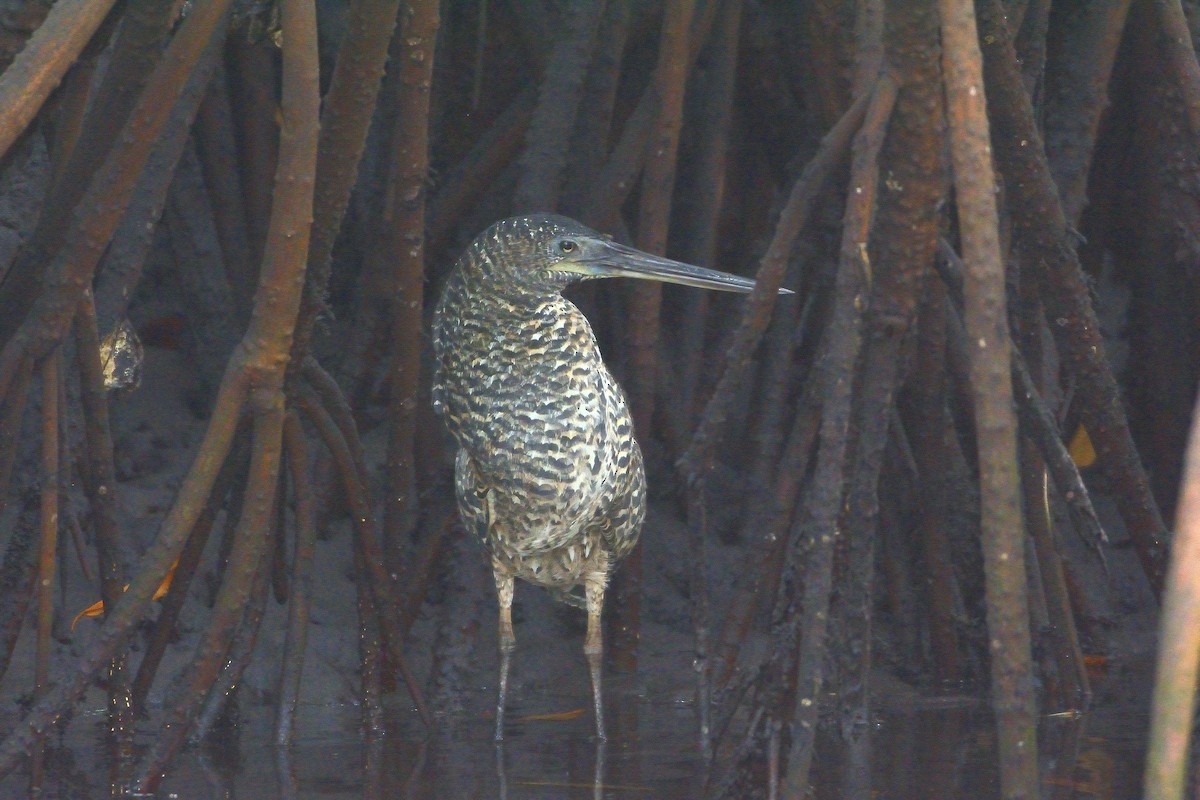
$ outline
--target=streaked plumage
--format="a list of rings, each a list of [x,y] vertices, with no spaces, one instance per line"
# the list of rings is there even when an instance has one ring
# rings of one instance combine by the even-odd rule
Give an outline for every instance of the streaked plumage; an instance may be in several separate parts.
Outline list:
[[[601,641],[600,622],[605,586],[615,566],[635,546],[645,516],[645,481],[642,458],[623,391],[604,364],[590,325],[580,310],[559,293],[571,283],[586,278],[623,275],[745,292],[754,284],[743,279],[674,262],[624,247],[572,220],[556,215],[534,215],[499,221],[472,242],[450,275],[434,317],[433,342],[437,363],[432,400],[459,447],[454,471],[458,504],[465,526],[486,544],[491,554],[500,604],[501,673],[496,735],[501,738],[509,659],[514,643],[510,614],[515,577],[547,588],[569,602],[572,587],[584,586],[589,622],[585,647],[592,678],[598,734],[603,737],[599,675]]]

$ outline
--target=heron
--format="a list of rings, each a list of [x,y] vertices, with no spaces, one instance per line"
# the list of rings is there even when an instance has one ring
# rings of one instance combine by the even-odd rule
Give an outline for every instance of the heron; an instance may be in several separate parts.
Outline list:
[[[550,213],[502,219],[480,234],[461,255],[448,278],[435,311],[431,333],[436,362],[431,399],[456,444],[455,487],[458,510],[466,529],[484,543],[490,556],[499,606],[498,635],[500,657],[495,738],[502,741],[511,657],[516,644],[511,613],[516,577],[546,589],[558,600],[587,610],[587,630],[583,649],[589,669],[597,738],[605,739],[601,691],[602,617],[606,586],[617,565],[636,545],[646,513],[646,482],[642,456],[624,392],[605,364],[590,325],[581,310],[561,294],[570,285],[588,279],[629,277],[746,294],[755,287],[752,280],[679,262],[626,246],[571,219]]]

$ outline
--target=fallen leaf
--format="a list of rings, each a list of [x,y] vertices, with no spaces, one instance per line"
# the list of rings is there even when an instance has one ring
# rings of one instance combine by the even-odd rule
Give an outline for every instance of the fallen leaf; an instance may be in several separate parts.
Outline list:
[[[567,721],[575,719],[583,715],[585,711],[584,707],[566,711],[527,715],[516,718],[516,721],[524,722],[543,721]]]
[[[73,618],[70,626],[73,631],[80,620],[84,618],[94,618],[102,616],[105,610],[104,600],[100,600],[84,609]],[[151,600],[156,602],[166,595],[172,583],[175,571],[179,563],[177,559],[170,569],[162,582],[157,588]],[[123,591],[128,591],[129,584],[125,584]]]
[[[1078,467],[1083,468],[1088,467],[1095,463],[1097,455],[1089,435],[1083,424],[1079,425],[1068,446],[1068,451],[1072,459]]]

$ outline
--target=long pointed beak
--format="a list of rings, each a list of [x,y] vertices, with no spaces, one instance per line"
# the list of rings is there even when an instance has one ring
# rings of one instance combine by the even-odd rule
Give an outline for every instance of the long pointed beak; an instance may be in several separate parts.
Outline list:
[[[707,269],[647,253],[607,239],[601,252],[587,262],[592,275],[599,277],[626,277],[664,282],[729,292],[750,293],[756,285],[753,280],[714,270]],[[778,294],[785,295],[795,294],[790,290],[781,288]]]

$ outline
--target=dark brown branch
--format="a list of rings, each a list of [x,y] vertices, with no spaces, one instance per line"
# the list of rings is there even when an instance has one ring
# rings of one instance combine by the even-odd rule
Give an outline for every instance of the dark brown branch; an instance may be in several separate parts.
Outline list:
[[[1057,45],[1058,55],[1046,77],[1044,112],[1045,143],[1047,155],[1068,225],[1076,226],[1088,199],[1088,178],[1101,119],[1108,105],[1108,87],[1132,0],[1103,0],[1080,5],[1072,17],[1074,24],[1064,30]]]
[[[113,144],[135,105],[162,52],[172,16],[171,6],[154,0],[135,0],[124,15],[112,49],[111,59],[92,98],[86,97],[91,69],[74,69],[65,88],[78,104],[78,139],[68,130],[55,137],[55,159],[54,180],[40,211],[35,229],[18,251],[14,264],[0,289],[0,306],[13,311],[0,319],[0,342],[6,342],[24,319],[49,263],[61,248],[63,233],[89,184],[113,148]],[[84,51],[84,57],[92,63],[96,60],[98,41]]]
[[[798,515],[793,527],[793,550],[797,558],[803,549],[805,561],[803,597],[798,603],[802,616],[803,637],[794,677],[795,703],[790,713],[794,725],[784,784],[785,796],[803,796],[808,785],[825,659],[825,638],[831,587],[833,553],[847,472],[847,448],[852,398],[862,337],[862,298],[870,288],[871,272],[867,248],[879,177],[878,157],[899,91],[896,82],[884,74],[865,95],[870,101],[852,147],[852,166],[844,219],[832,318],[822,337],[820,367],[824,375],[819,379],[824,391],[816,467],[808,504]]]
[[[285,419],[284,444],[296,507],[295,518],[296,529],[285,645],[278,685],[278,706],[275,729],[275,744],[283,747],[290,746],[304,663],[313,584],[312,567],[316,538],[315,500],[308,464],[307,444],[301,423],[295,412],[289,412]]]
[[[80,376],[80,397],[83,413],[88,461],[83,482],[93,520],[102,598],[106,609],[114,609],[124,590],[125,577],[120,555],[120,534],[117,516],[117,487],[109,415],[94,305],[89,291],[81,302],[75,322],[75,346]],[[108,730],[113,742],[112,761],[114,785],[123,785],[127,778],[123,771],[132,761],[133,714],[130,699],[130,686],[124,656],[111,661],[108,671]]]
[[[424,232],[430,141],[430,96],[438,25],[439,0],[414,0],[409,3],[400,33],[403,45],[397,77],[397,103],[388,197],[382,223],[386,232],[381,257],[392,266],[390,286],[392,359],[389,372],[389,424],[387,456],[388,495],[384,507],[383,543],[386,562],[391,571],[400,572],[399,553],[415,528],[418,515],[416,492],[416,428],[419,415],[425,268]]]
[[[243,329],[244,321],[239,318],[217,232],[214,210],[210,205],[195,147],[190,141],[184,143],[166,198],[162,219],[168,231],[183,309],[194,343],[195,366],[206,400],[220,380],[225,364]],[[132,286],[122,286],[124,300],[132,295]],[[133,262],[141,267],[142,257]],[[140,275],[140,268],[133,274]]]
[[[584,84],[582,106],[586,112],[577,115],[568,155],[568,169],[571,180],[564,185],[561,207],[570,216],[580,216],[589,197],[593,183],[603,166],[608,152],[621,78],[621,70],[626,46],[630,37],[631,19],[633,15],[632,0],[608,0],[604,4],[604,14],[601,20],[596,47]]]
[[[124,590],[124,578],[120,557],[115,470],[109,416],[94,306],[89,292],[84,294],[76,321],[75,343],[81,378],[80,392],[84,418],[90,478],[85,485],[95,527],[102,595],[107,608],[114,608]]]
[[[427,212],[427,249],[432,252],[444,246],[462,216],[520,151],[525,133],[531,121],[537,102],[537,91],[531,86],[518,94],[452,170],[445,175],[441,185],[429,201]]]
[[[1076,378],[1081,416],[1098,453],[1099,463],[1111,481],[1114,495],[1143,568],[1156,594],[1161,590],[1165,561],[1165,528],[1132,439],[1116,381],[1106,360],[1099,324],[1077,256],[1070,244],[1065,216],[1055,190],[1029,100],[1021,80],[1001,8],[996,0],[986,0],[979,9],[980,30],[985,46],[985,79],[993,130],[992,144],[997,164],[1011,192],[1009,207],[1024,257],[1044,265],[1039,272],[1047,315],[1058,323],[1051,325],[1065,365]]]
[[[29,384],[31,380],[33,366],[32,362],[26,362],[19,372],[7,397],[0,400],[0,458],[0,513],[6,508],[8,492],[13,470],[18,454],[19,439]]]
[[[697,141],[691,150],[685,150],[678,214],[686,224],[679,236],[682,261],[712,267],[716,261],[721,212],[725,201],[727,158],[732,120],[742,13],[742,0],[721,3],[708,49],[709,65],[703,76],[701,108],[699,112]],[[686,294],[680,350],[686,355],[681,370],[679,402],[672,404],[682,410],[684,423],[691,428],[697,410],[695,397],[705,353],[704,340],[711,292],[690,292]]]
[[[277,604],[287,603],[289,595],[289,571],[287,567],[288,543],[287,499],[291,469],[282,471],[276,489],[276,512],[273,516],[272,523],[270,565],[269,569],[272,595]],[[285,437],[284,445],[286,458],[287,441]]]
[[[189,737],[193,741],[202,741],[207,737],[236,696],[239,684],[253,652],[261,626],[267,600],[269,575],[271,571],[269,554],[264,553],[254,578],[248,600],[225,657],[220,672],[204,698]],[[269,540],[278,530],[273,521],[267,523]],[[278,505],[274,503],[272,514],[273,518]],[[266,547],[270,549],[272,544],[268,541]],[[172,730],[166,736],[174,735]]]
[[[316,391],[305,383],[296,386],[296,404],[305,417],[313,426],[332,455],[343,485],[354,523],[356,559],[362,558],[361,568],[368,583],[378,631],[393,667],[401,673],[416,709],[428,726],[432,721],[403,652],[403,643],[397,613],[399,604],[393,584],[383,566],[382,554],[376,541],[375,524],[365,486],[365,466],[362,461],[361,445],[357,443],[357,436],[347,437],[331,412]],[[348,409],[344,409],[344,416],[349,416]]]
[[[1191,32],[1180,0],[1156,0],[1152,3],[1156,10],[1162,34],[1159,44],[1165,43],[1167,63],[1180,90],[1188,123],[1194,138],[1200,138],[1200,67],[1198,63]]]
[[[590,199],[582,214],[582,220],[593,227],[607,228],[633,187],[636,179],[644,164],[652,134],[659,117],[662,100],[656,78],[643,92],[636,107],[626,120],[619,139],[601,173],[596,177],[590,192]],[[708,35],[718,3],[713,0],[706,0],[694,17],[686,38],[688,49],[685,71],[690,72]]]
[[[382,702],[382,685],[384,648],[381,643],[380,616],[375,604],[367,569],[364,564],[361,548],[355,546],[354,551],[354,576],[357,599],[361,672],[362,722],[364,737],[370,743],[377,741],[386,733]]]
[[[1036,443],[1056,485],[1067,504],[1079,534],[1087,546],[1095,550],[1100,558],[1104,558],[1100,545],[1109,541],[1090,500],[1090,495],[1074,461],[1064,444],[1057,420],[1037,389],[1023,357],[1015,345],[1011,355],[1015,400],[1022,432]],[[961,318],[962,298],[962,261],[949,243],[943,239],[939,241],[939,266],[943,280],[947,283],[954,305],[946,318],[951,332],[950,348],[956,352],[966,353],[966,335]]]
[[[251,264],[246,212],[237,164],[237,151],[226,69],[219,59],[198,112],[194,128],[195,146],[201,163],[206,191],[220,243],[222,257],[233,298],[237,318],[240,322],[248,319],[253,299],[256,265]]]
[[[55,4],[46,18],[29,39],[14,61],[0,74],[0,156],[4,155],[12,144],[24,131],[107,15],[116,0],[67,0]]]
[[[759,409],[753,435],[754,447],[750,471],[751,486],[756,490],[764,489],[770,484],[782,450],[785,436],[784,429],[794,373],[796,372],[795,355],[808,329],[811,312],[816,304],[816,294],[811,294],[804,299],[802,308],[797,308],[798,302],[785,303],[773,311],[763,345],[765,361],[758,404]]]
[[[41,700],[49,689],[51,636],[54,616],[54,593],[58,552],[59,507],[60,419],[59,391],[61,376],[61,350],[57,349],[41,365],[40,372],[42,392],[41,413],[41,471],[40,536],[36,592],[36,631],[34,665],[34,697]],[[44,739],[40,738],[35,743],[32,757],[30,787],[35,794],[42,791],[45,765]]]
[[[1028,0],[1019,23],[1011,19],[1009,28],[1013,35],[1014,47],[1020,61],[1026,90],[1036,106],[1040,107],[1042,103],[1042,90],[1046,61],[1046,41],[1049,24],[1051,1],[1047,0]]]
[[[1033,558],[1039,571],[1041,592],[1047,617],[1043,632],[1050,645],[1043,659],[1053,659],[1056,679],[1047,681],[1047,689],[1056,694],[1059,709],[1087,708],[1091,699],[1090,683],[1079,640],[1067,584],[1064,562],[1055,532],[1055,521],[1052,511],[1049,474],[1034,442],[1026,434],[1020,442],[1021,476],[1026,525],[1034,547]],[[1025,353],[1038,378],[1036,385],[1041,389],[1050,378],[1045,367],[1044,312],[1036,281],[1028,273],[1025,279],[1019,279],[1014,301],[1016,313],[1012,313],[1014,362],[1018,353]],[[1031,588],[1039,583],[1031,580]]]
[[[525,148],[518,162],[519,176],[512,204],[514,213],[557,210],[564,168],[567,162],[570,136],[582,98],[585,73],[591,60],[605,3],[591,0],[574,0],[563,10],[564,30],[555,32],[553,48],[546,65],[537,103],[527,132]]]
[[[777,596],[786,560],[789,522],[794,518],[803,479],[807,473],[820,423],[820,398],[825,392],[816,378],[808,381],[798,402],[793,423],[780,459],[771,496],[765,512],[748,514],[743,527],[744,539],[757,540],[759,552],[746,563],[754,565],[738,572],[750,577],[742,583],[736,597],[728,606],[716,652],[715,687],[718,692],[727,688],[743,643],[748,635],[751,623],[763,604],[774,600]]]
[[[164,766],[181,743],[206,694],[217,681],[233,637],[241,621],[257,575],[261,582],[260,565],[266,549],[280,466],[284,420],[283,380],[299,305],[311,221],[319,109],[315,9],[303,0],[285,0],[281,10],[284,39],[282,125],[274,194],[258,294],[250,330],[237,351],[229,373],[234,373],[242,358],[254,384],[246,397],[254,414],[254,441],[246,493],[228,564],[209,625],[199,646],[180,695],[168,713],[167,734],[158,738],[135,772],[136,791],[153,791],[161,779]]]
[[[829,176],[843,160],[852,138],[861,125],[870,100],[870,92],[863,92],[822,140],[821,145],[794,185],[776,226],[775,233],[756,274],[756,282],[745,308],[742,321],[727,352],[721,376],[681,461],[683,471],[689,481],[698,479],[708,468],[708,462],[724,424],[735,388],[744,378],[750,359],[768,325],[795,241],[806,224]]]
[[[269,40],[250,38],[242,28],[230,38],[226,56],[231,105],[237,143],[240,181],[246,218],[247,241],[250,255],[251,283],[263,257],[272,204],[272,175],[277,167],[280,132],[276,114],[278,106],[279,67],[276,48]]]
[[[399,618],[399,629],[402,637],[407,637],[417,617],[430,585],[437,575],[441,556],[447,541],[454,543],[453,534],[457,533],[456,516],[452,513],[434,530],[427,533],[418,554],[412,559],[412,567],[406,572],[409,576],[408,587]]]
[[[16,367],[27,358],[40,359],[62,338],[96,266],[129,201],[155,140],[168,118],[192,70],[223,17],[229,0],[216,0],[197,9],[187,18],[151,77],[117,143],[93,179],[64,236],[63,246],[46,271],[46,290],[37,297],[21,327],[5,345],[0,357],[0,397],[7,394]]]
[[[1034,547],[1049,619],[1048,634],[1061,686],[1059,710],[1080,710],[1088,708],[1091,698],[1090,685],[1067,588],[1062,561],[1054,533],[1053,518],[1047,481],[1049,477],[1039,453],[1030,440],[1021,440],[1022,489],[1027,525]]]
[[[107,335],[122,319],[140,281],[145,263],[153,244],[177,167],[189,146],[189,130],[208,87],[222,51],[225,29],[223,25],[215,34],[196,64],[181,95],[153,146],[134,191],[97,269],[95,295],[99,329]],[[220,377],[219,371],[210,378],[215,383]],[[194,224],[211,224],[198,221]]]
[[[919,475],[919,523],[922,561],[928,574],[929,633],[935,673],[941,682],[961,680],[962,672],[956,616],[954,563],[948,532],[950,481],[946,478],[947,446],[945,439],[947,427],[945,393],[946,290],[941,285],[928,285],[920,306],[915,359],[902,409]]]
[[[645,107],[649,119],[641,149],[622,154],[621,147],[635,135],[632,116],[627,122],[621,141],[605,169],[606,174],[617,163],[640,166],[647,158],[639,206],[638,245],[644,250],[665,255],[667,242],[686,79],[695,54],[699,52],[699,42],[688,38],[692,22],[698,23],[712,14],[696,16],[693,0],[668,0],[664,7],[664,18],[654,82],[642,96],[658,102]],[[661,286],[656,284],[629,287],[629,323],[625,339],[629,353],[629,384],[627,388],[635,428],[642,437],[650,434],[655,399]],[[642,563],[641,548],[637,548],[627,559],[615,585],[609,628],[613,631],[611,652],[619,669],[629,672],[636,668],[640,626]],[[699,704],[702,731],[708,703]],[[702,564],[703,552],[691,553]],[[630,182],[637,173],[636,168],[626,176]],[[700,579],[699,571],[693,571],[692,580]],[[617,193],[623,198],[627,186]],[[603,185],[603,174],[596,182]],[[693,593],[701,589],[693,585]]]
[[[334,244],[357,177],[371,119],[374,111],[400,4],[399,0],[357,0],[351,4],[345,38],[340,47],[330,87],[324,99],[314,200],[314,220],[305,290],[293,353],[293,368],[298,368],[311,349],[311,340],[318,315],[324,307]],[[430,87],[426,84],[424,91],[427,100]],[[429,65],[416,64],[419,70]]]
[[[256,462],[261,482],[276,471],[282,423],[282,375],[299,304],[311,211],[318,108],[315,26],[310,7],[297,0],[284,4],[284,30],[289,46],[285,54],[283,119],[285,136],[278,170],[269,241],[256,308],[249,328],[227,370],[205,438],[155,541],[148,550],[129,587],[107,619],[76,668],[35,705],[18,728],[0,746],[0,775],[12,770],[21,757],[85,689],[94,673],[110,660],[127,639],[182,548],[208,496],[217,473],[228,452],[243,402],[250,400],[256,413]],[[225,6],[220,2],[197,7],[184,23],[163,60],[163,65],[194,63],[216,24],[223,19]],[[162,125],[165,109],[142,108],[164,88],[178,89],[187,70],[156,72],[132,119]],[[247,557],[261,544],[262,535],[255,529],[261,509],[243,514],[247,532],[234,547]],[[206,638],[211,645],[221,642],[229,631],[228,616],[217,619]],[[242,589],[231,576],[223,588],[225,602],[240,607]],[[203,649],[192,676],[197,680],[208,676],[212,653]],[[124,159],[120,156],[109,159],[101,175]],[[232,567],[233,571],[251,569],[245,559]],[[126,177],[122,186],[130,191],[133,177]],[[251,505],[263,506],[262,497],[251,500]],[[273,482],[265,496],[273,498]],[[233,615],[227,606],[221,613]]]
[[[168,645],[177,634],[175,628],[218,515],[224,507],[234,481],[244,481],[249,467],[249,420],[245,417],[235,437],[242,443],[229,455],[214,482],[204,508],[198,517],[174,567],[171,584],[151,633],[132,685],[131,706],[137,714],[144,712],[146,699]],[[229,508],[230,518],[226,524],[232,526],[240,509],[240,500],[237,508]]]
[[[20,506],[16,513],[0,567],[0,591],[6,599],[0,606],[0,679],[6,675],[30,604],[34,594],[34,586],[37,567],[37,549],[34,545],[40,501],[35,483],[20,490]]]
[[[688,74],[688,34],[694,10],[694,0],[666,0],[663,27],[655,78],[659,103],[656,126],[649,143],[640,197],[637,236],[639,247],[647,252],[665,254],[667,246],[685,87]],[[630,322],[628,333],[629,373],[626,387],[636,430],[644,437],[652,428],[662,286],[655,282],[636,282],[629,290],[629,308]]]
[[[255,419],[254,443],[245,499],[235,535],[233,547],[212,615],[184,681],[166,716],[164,733],[158,737],[135,770],[133,788],[140,792],[153,792],[162,778],[166,765],[182,743],[209,690],[218,679],[237,628],[243,617],[265,548],[280,464],[284,410],[281,403],[275,410],[261,412]]]
[[[1038,764],[1024,536],[1017,465],[1017,424],[1014,412],[1004,266],[1001,255],[989,126],[983,91],[983,68],[972,3],[967,0],[939,0],[947,104],[955,182],[959,232],[964,248],[964,315],[969,343],[971,383],[974,402],[981,491],[981,531],[984,555],[993,706],[997,719],[1002,797],[1032,798],[1038,795]]]
[[[356,551],[362,554],[383,641],[393,668],[399,671],[424,722],[429,726],[431,719],[403,652],[403,636],[398,618],[399,606],[398,589],[383,564],[383,558],[376,540],[374,516],[367,493],[367,474],[362,447],[353,416],[335,381],[310,357],[304,367],[304,381],[296,385],[296,400],[301,411],[314,427],[333,456],[344,489],[354,522]]]
[[[868,765],[855,760],[869,758],[870,726],[863,723],[870,718],[876,552],[880,549],[880,479],[888,444],[903,432],[893,426],[896,389],[905,377],[905,346],[917,314],[918,298],[931,273],[945,188],[943,108],[937,59],[925,43],[933,38],[932,20],[913,11],[914,25],[902,35],[895,29],[887,40],[888,64],[905,77],[879,158],[889,180],[880,196],[871,234],[872,274],[860,377],[855,388],[855,420],[851,425],[857,436],[853,460],[846,463],[847,487],[842,511],[840,565],[834,580],[840,588],[833,605],[838,689],[842,733],[851,754],[843,770],[848,780],[862,780],[854,773],[871,773]],[[866,50],[882,50],[883,6],[878,3],[859,3],[859,23],[877,43]],[[859,71],[854,92],[861,95],[879,66]],[[852,182],[850,192],[860,192],[859,183]],[[890,189],[896,184],[903,186],[902,194]]]

